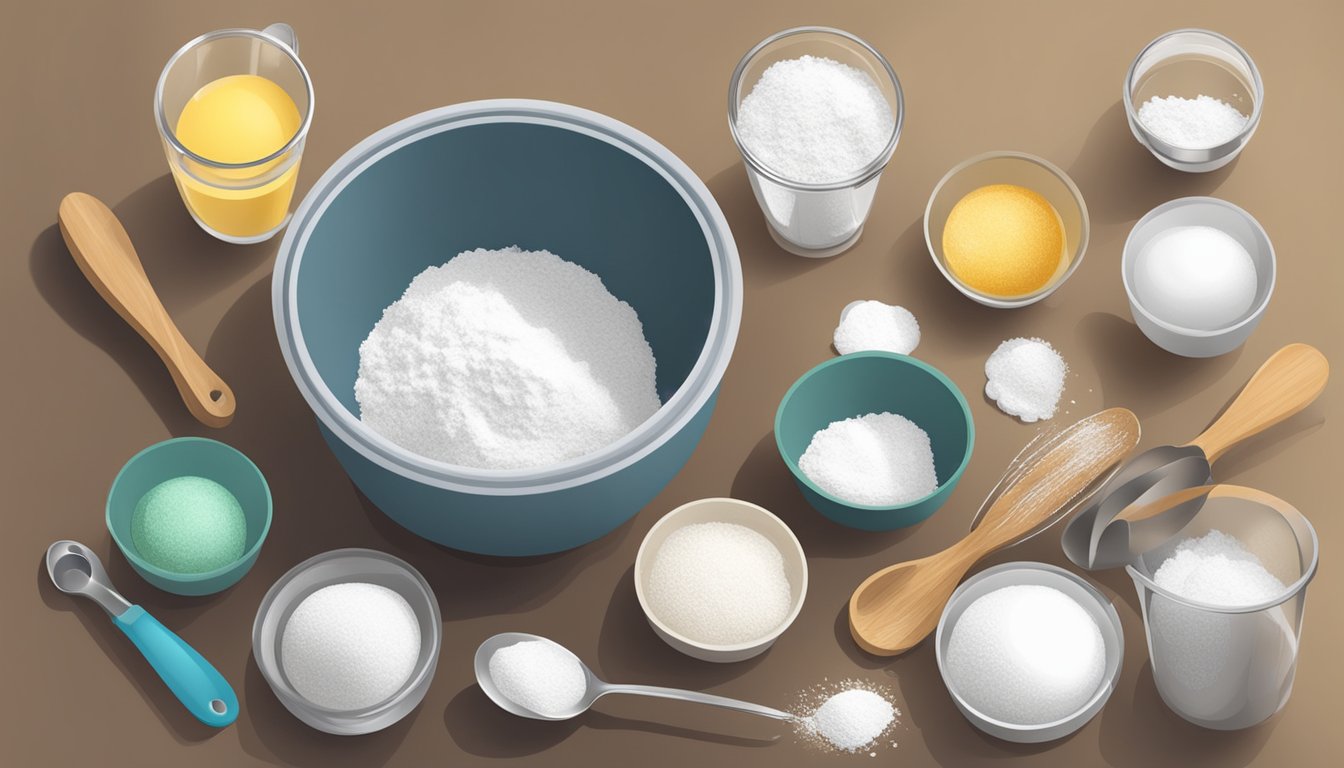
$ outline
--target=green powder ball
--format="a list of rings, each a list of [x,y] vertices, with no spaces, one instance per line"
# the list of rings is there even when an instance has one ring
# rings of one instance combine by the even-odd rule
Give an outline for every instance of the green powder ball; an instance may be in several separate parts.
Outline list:
[[[134,509],[131,526],[133,543],[140,556],[152,564],[169,572],[186,574],[207,572],[233,563],[243,556],[247,535],[246,518],[238,501],[228,489],[213,480],[194,476],[182,476],[165,481],[155,486],[141,498]]]

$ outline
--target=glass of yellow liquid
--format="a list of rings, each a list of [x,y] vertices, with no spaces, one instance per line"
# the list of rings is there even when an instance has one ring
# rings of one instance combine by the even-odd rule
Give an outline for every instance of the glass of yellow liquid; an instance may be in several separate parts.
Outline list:
[[[171,57],[158,80],[154,101],[155,117],[172,174],[188,212],[206,232],[226,242],[244,244],[264,241],[275,235],[287,222],[301,156],[312,117],[313,91],[310,75],[299,58],[297,37],[287,24],[274,24],[262,30],[228,29],[207,33],[187,43]]]

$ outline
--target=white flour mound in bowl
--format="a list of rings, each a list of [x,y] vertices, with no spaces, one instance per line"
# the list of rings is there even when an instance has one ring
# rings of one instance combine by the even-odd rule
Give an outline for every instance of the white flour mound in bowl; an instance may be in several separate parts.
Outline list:
[[[355,394],[363,422],[388,440],[423,457],[455,465],[484,469],[527,469],[554,465],[598,451],[627,435],[656,412],[661,405],[655,386],[655,358],[634,308],[613,296],[596,274],[546,251],[525,251],[515,247],[495,251],[480,249],[461,253],[442,266],[430,267],[415,277],[401,298],[388,307],[360,348]]]

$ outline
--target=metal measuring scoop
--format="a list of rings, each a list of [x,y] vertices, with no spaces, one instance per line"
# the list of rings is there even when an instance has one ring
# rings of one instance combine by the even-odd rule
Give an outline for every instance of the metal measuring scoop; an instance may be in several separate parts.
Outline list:
[[[235,721],[240,707],[236,695],[222,675],[194,649],[138,606],[130,603],[114,589],[98,557],[86,546],[70,540],[61,540],[51,544],[46,553],[46,567],[53,584],[64,593],[85,597],[97,603],[111,616],[115,625],[130,638],[163,681],[193,716],[208,726],[224,727]]]
[[[1295,342],[1279,350],[1260,367],[1229,406],[1203,433],[1185,445],[1155,447],[1132,459],[1103,486],[1092,503],[1068,522],[1060,543],[1070,560],[1084,569],[1095,570],[1122,566],[1132,561],[1130,547],[1114,543],[1127,540],[1127,536],[1108,540],[1109,546],[1102,548],[1103,534],[1120,513],[1131,505],[1147,505],[1184,489],[1203,486],[1212,481],[1212,464],[1234,445],[1257,434],[1306,408],[1324,389],[1330,368],[1323,354],[1311,346]],[[1197,495],[1149,525],[1182,528],[1181,517],[1198,511],[1202,496]]]
[[[476,651],[474,663],[477,682],[489,698],[504,710],[518,716],[534,719],[552,721],[568,720],[581,714],[590,708],[597,699],[612,693],[639,695],[705,704],[784,721],[795,720],[797,716],[784,711],[725,697],[693,691],[644,685],[611,684],[600,679],[574,654],[566,648],[544,637],[526,633],[511,632],[494,635],[483,642]],[[567,711],[556,713],[540,713],[523,706],[504,695],[494,683],[489,667],[490,659],[497,650],[527,641],[538,641],[546,643],[573,659],[584,670],[586,686],[583,696]]]

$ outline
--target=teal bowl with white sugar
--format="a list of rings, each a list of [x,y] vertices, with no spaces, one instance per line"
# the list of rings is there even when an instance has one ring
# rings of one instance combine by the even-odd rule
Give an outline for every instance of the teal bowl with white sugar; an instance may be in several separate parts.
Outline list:
[[[211,439],[196,437],[184,437],[167,440],[147,447],[130,459],[118,473],[108,493],[105,515],[107,527],[115,544],[138,574],[155,587],[177,595],[198,596],[221,592],[241,580],[255,563],[272,521],[272,498],[264,475],[249,458],[231,446]],[[242,512],[245,528],[241,554],[223,565],[198,572],[179,572],[162,567],[137,548],[133,530],[136,508],[147,493],[166,481],[184,477],[203,478],[222,486],[237,502]]]
[[[272,282],[275,326],[286,365],[330,448],[361,492],[390,518],[420,536],[452,548],[490,555],[521,556],[558,552],[585,544],[618,528],[654,498],[688,460],[707,426],[738,333],[743,291],[739,258],[727,221],[706,187],[685,164],[652,138],[612,118],[571,106],[535,100],[491,100],[454,105],[415,115],[379,131],[350,150],[320,178],[296,210],[280,245]],[[513,247],[547,250],[598,275],[611,294],[635,308],[655,357],[659,409],[626,436],[588,455],[537,469],[477,469],[434,460],[401,448],[363,423],[355,396],[360,343],[417,274],[464,251]]]
[[[969,406],[959,388],[942,372],[917,358],[881,351],[865,351],[833,358],[809,370],[792,385],[778,406],[774,429],[777,448],[807,502],[820,513],[841,525],[869,531],[893,530],[922,522],[941,507],[960,480],[970,460],[974,443],[974,426]],[[835,422],[882,411],[904,416],[929,435],[937,484],[933,492],[900,505],[878,506],[855,503],[827,492],[803,472],[798,463],[816,433]]]

